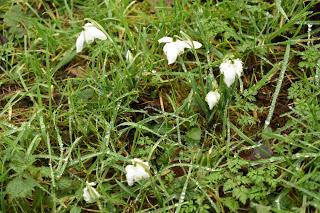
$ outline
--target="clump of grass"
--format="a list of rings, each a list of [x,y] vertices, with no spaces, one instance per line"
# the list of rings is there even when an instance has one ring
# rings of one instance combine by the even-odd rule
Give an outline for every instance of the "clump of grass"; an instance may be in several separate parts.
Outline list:
[[[295,0],[270,3],[263,1],[218,1],[176,1],[172,4],[168,1],[37,1],[5,2],[0,7],[0,139],[0,212],[70,212],[93,211],[102,212],[129,211],[154,212],[173,211],[177,212],[274,211],[318,211],[320,204],[319,189],[320,185],[319,174],[319,67],[318,22],[314,20],[317,15],[318,3]],[[199,41],[204,46],[196,51],[193,47],[180,56],[175,63],[168,65],[158,39],[168,35]],[[107,36],[106,40],[86,45],[82,52],[77,54],[75,50],[75,42],[86,22],[98,23]],[[126,181],[125,167],[135,158],[142,159],[150,164],[150,178],[144,178],[129,187]],[[227,58],[241,58],[244,67],[242,76],[229,87],[225,85],[219,66]],[[83,189],[93,182],[97,183],[94,189],[98,193],[93,202],[87,203],[83,198]],[[220,101],[210,110],[205,100],[206,94],[212,90],[221,92]],[[128,49],[132,54],[131,61],[125,60]]]

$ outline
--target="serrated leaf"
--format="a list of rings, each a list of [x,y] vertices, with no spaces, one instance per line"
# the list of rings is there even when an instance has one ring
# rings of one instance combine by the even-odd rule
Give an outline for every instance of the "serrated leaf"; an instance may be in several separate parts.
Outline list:
[[[34,188],[37,184],[36,181],[30,178],[26,178],[26,179],[19,176],[10,181],[7,186],[6,191],[6,192],[14,198],[24,198],[30,196]]]
[[[237,183],[235,183],[235,181],[231,179],[229,179],[224,183],[223,188],[225,192],[234,188],[237,187]]]
[[[66,178],[62,177],[64,178],[61,178],[61,179],[57,181],[57,186],[59,190],[61,190],[68,189],[74,185],[74,181],[70,179]]]
[[[247,189],[244,187],[240,187],[233,190],[233,196],[237,198],[242,204],[245,204],[248,198]]]
[[[239,205],[238,200],[237,202],[234,198],[228,197],[224,199],[223,200],[223,204],[228,207],[231,212],[237,212],[238,208],[239,210]]]
[[[44,177],[51,177],[51,171],[49,167],[46,167],[42,166],[44,167],[39,167],[41,176]]]
[[[22,23],[25,27],[26,26],[29,24],[29,20],[27,16],[25,15],[24,14],[19,5],[15,5],[9,9],[5,14],[4,17],[4,21],[5,25],[9,27],[9,31],[13,34],[18,37],[22,37],[24,34],[24,28],[22,27]]]
[[[16,172],[21,174],[22,173],[26,170],[30,168],[34,162],[35,160],[35,158],[33,156],[24,154],[23,152],[16,152],[12,157],[11,164],[10,162],[10,167],[16,171]]]

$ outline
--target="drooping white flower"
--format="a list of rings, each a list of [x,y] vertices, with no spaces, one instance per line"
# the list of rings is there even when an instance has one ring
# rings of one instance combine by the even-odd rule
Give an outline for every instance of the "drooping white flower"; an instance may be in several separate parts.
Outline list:
[[[178,55],[182,54],[184,52],[184,48],[179,45],[178,43],[172,42],[170,43],[166,43],[163,48],[163,50],[166,56],[167,56],[168,64],[169,65],[174,63],[177,59]]]
[[[126,55],[125,53],[125,57],[128,63],[132,63],[134,58],[133,55],[130,50],[127,50]]]
[[[88,203],[93,203],[97,201],[100,197],[101,196],[93,186],[97,185],[95,184],[97,183],[93,182],[88,183],[87,181],[86,186],[83,190],[83,196],[84,200]]]
[[[220,65],[220,71],[224,76],[224,81],[229,88],[233,83],[236,77],[240,78],[242,74],[243,68],[243,62],[239,59],[232,60],[226,59]]]
[[[165,43],[163,50],[164,52],[167,57],[168,63],[169,65],[174,63],[179,55],[183,53],[185,48],[189,48],[189,49],[193,48],[196,49],[201,48],[202,44],[196,41],[182,40],[184,41],[179,40],[173,41],[173,38],[169,37],[164,37],[158,40],[159,43]]]
[[[211,91],[206,95],[205,100],[206,101],[208,105],[210,110],[212,110],[212,109],[219,101],[220,97],[220,93],[217,91]]]
[[[150,168],[149,164],[148,163],[143,161],[140,159],[134,158],[132,161],[133,165],[127,165],[125,168],[127,182],[129,186],[131,186],[136,182],[142,179],[149,178],[150,176],[149,172]]]
[[[86,23],[83,28],[85,29],[81,32],[76,41],[76,51],[77,53],[81,52],[83,48],[85,43],[90,44],[94,41],[94,39],[106,40],[107,38],[104,32],[103,32],[94,25],[91,23]]]

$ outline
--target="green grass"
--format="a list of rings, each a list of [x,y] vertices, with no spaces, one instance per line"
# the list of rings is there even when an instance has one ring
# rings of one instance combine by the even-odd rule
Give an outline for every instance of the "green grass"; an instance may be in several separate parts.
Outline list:
[[[167,1],[93,0],[57,0],[49,1],[39,0],[19,1],[3,0],[0,6],[0,212],[228,212],[319,212],[320,206],[320,101],[319,1],[291,0],[276,1],[250,0],[197,1],[175,0],[172,7]],[[203,44],[202,49],[188,50],[180,56],[175,64],[168,65],[158,40],[164,36],[175,36],[185,39],[190,38]],[[93,20],[104,29],[108,37],[105,41],[96,40],[92,45],[87,45],[80,54],[75,53],[75,42],[84,24]],[[244,71],[241,79],[228,88],[224,84],[218,67],[225,58],[234,56],[244,61]],[[151,178],[142,180],[130,187],[126,182],[125,167],[134,158],[140,158],[150,163]],[[83,200],[83,192],[86,182],[97,182],[96,190],[101,194],[100,199],[90,205]],[[217,85],[222,96],[218,104],[210,111],[205,100],[206,94]],[[126,61],[125,54],[128,49],[133,53],[134,60],[131,64]],[[308,34],[308,23],[314,25]]]

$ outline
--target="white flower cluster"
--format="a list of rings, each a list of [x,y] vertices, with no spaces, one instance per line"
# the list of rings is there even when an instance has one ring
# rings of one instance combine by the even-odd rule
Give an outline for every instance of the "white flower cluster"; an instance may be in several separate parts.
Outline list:
[[[127,182],[129,186],[131,186],[136,182],[140,181],[140,180],[149,178],[150,176],[150,168],[149,163],[137,158],[135,158],[131,161],[133,165],[127,165],[125,168]],[[88,203],[93,203],[97,201],[101,196],[94,187],[97,183],[93,182],[88,183],[87,181],[86,186],[83,190],[83,196],[84,200]]]
[[[232,60],[228,59],[226,59],[221,63],[219,67],[220,69],[220,73],[223,74],[225,84],[229,87],[233,84],[236,78],[240,78],[242,74],[243,70],[243,62],[239,59]],[[206,95],[205,100],[206,101],[208,105],[210,110],[219,102],[220,98],[220,94],[216,89],[215,91],[211,91]]]
[[[158,40],[159,43],[165,43],[163,49],[164,53],[167,57],[168,65],[175,63],[177,57],[183,53],[185,49],[198,49],[202,47],[201,43],[197,41],[173,39],[174,38],[165,36]],[[232,85],[236,78],[240,78],[242,74],[243,66],[243,62],[239,59],[231,60],[226,58],[219,66],[221,74],[223,74],[225,84],[229,87]],[[85,44],[91,44],[95,39],[106,40],[107,38],[106,34],[102,30],[97,28],[94,24],[90,23],[86,23],[83,30],[78,37],[76,43],[76,51],[77,53],[81,52]],[[216,91],[211,91],[206,95],[205,100],[208,104],[210,110],[219,102],[220,98],[220,94],[217,89]],[[134,58],[129,49],[125,55],[126,60],[130,63],[132,63]],[[129,170],[133,168],[134,167],[129,167]]]
[[[202,44],[196,41],[182,40],[184,41],[178,40],[174,41],[173,38],[169,37],[164,37],[158,40],[159,43],[166,43],[163,48],[164,52],[167,57],[168,63],[169,65],[172,64],[176,61],[177,57],[183,53],[186,48],[190,49],[195,48],[193,49],[198,49],[202,47]],[[81,32],[76,41],[76,52],[78,53],[82,51],[85,44],[89,44],[93,43],[95,39],[106,40],[107,38],[106,34],[100,29],[95,26],[94,24],[90,23],[86,23],[83,27],[84,30]],[[132,62],[133,57],[131,52],[127,51],[125,55],[127,61]]]
[[[175,63],[179,55],[183,54],[185,49],[198,49],[202,47],[202,44],[197,41],[173,39],[172,37],[164,37],[158,40],[159,43],[165,43],[163,51],[166,56],[169,65]],[[125,167],[126,179],[129,186],[131,186],[136,182],[150,177],[150,168],[149,163],[135,157],[132,161],[132,165],[128,165]],[[83,27],[83,31],[79,35],[76,41],[76,52],[78,53],[82,51],[85,44],[89,44],[93,43],[95,39],[106,40],[107,38],[106,34],[94,24],[90,23],[86,23]],[[226,58],[219,66],[220,72],[224,77],[224,81],[227,87],[230,87],[234,82],[236,78],[240,78],[242,74],[243,68],[243,62],[239,59],[231,60]],[[86,182],[86,186],[83,190],[83,196],[84,200],[88,203],[92,203],[97,201],[101,196],[94,187],[97,184],[94,182],[87,183]],[[210,110],[219,102],[221,96],[218,90],[216,89],[207,93],[205,100],[207,103]],[[126,61],[130,64],[134,62],[134,57],[129,49],[125,55]]]

